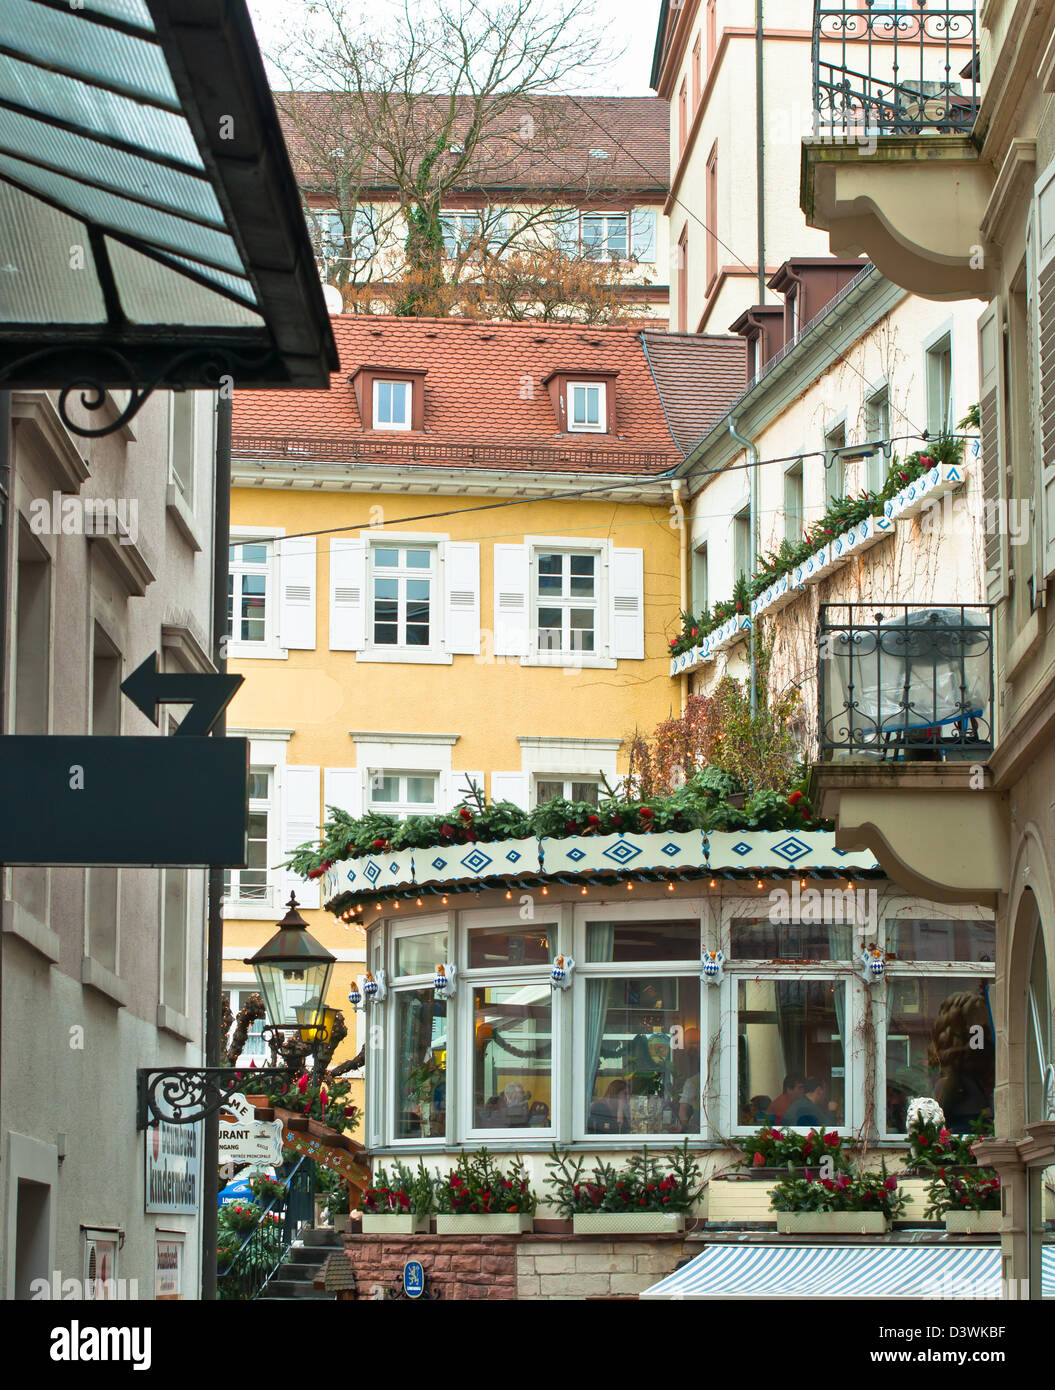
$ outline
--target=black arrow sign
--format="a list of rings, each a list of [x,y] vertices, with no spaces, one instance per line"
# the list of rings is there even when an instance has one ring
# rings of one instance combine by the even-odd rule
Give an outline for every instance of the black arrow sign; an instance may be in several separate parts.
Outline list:
[[[157,706],[164,703],[187,704],[191,707],[175,731],[177,735],[205,735],[209,733],[243,682],[245,677],[238,675],[191,673],[161,674],[157,668],[158,657],[156,650],[121,684],[121,691],[157,726]]]

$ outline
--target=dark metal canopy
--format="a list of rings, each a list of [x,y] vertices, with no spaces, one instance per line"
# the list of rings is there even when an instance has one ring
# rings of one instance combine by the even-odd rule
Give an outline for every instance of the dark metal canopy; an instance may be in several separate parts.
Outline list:
[[[244,0],[13,0],[4,0],[0,10],[0,387],[63,388],[62,406],[75,389],[88,409],[98,408],[103,388],[130,390],[126,420],[154,388],[217,388],[228,375],[236,387],[327,387],[338,358],[297,189]]]

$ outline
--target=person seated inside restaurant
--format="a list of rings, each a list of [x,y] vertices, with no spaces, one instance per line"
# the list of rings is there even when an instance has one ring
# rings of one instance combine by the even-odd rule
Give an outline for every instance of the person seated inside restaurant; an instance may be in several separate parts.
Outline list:
[[[792,1104],[803,1096],[805,1077],[800,1073],[790,1073],[784,1077],[782,1092],[770,1101],[768,1111],[774,1124],[779,1124],[785,1122],[785,1113]]]
[[[610,1082],[603,1096],[598,1098],[591,1104],[587,1128],[590,1133],[630,1133],[628,1083],[623,1079],[617,1079]]]
[[[815,1077],[807,1077],[803,1084],[804,1093],[789,1105],[784,1114],[783,1124],[792,1127],[821,1126],[828,1117],[826,1099],[826,1088],[823,1081]]]
[[[768,1095],[760,1094],[750,1098],[745,1109],[745,1113],[742,1123],[749,1124],[768,1124],[773,1123],[772,1108],[773,1101]]]

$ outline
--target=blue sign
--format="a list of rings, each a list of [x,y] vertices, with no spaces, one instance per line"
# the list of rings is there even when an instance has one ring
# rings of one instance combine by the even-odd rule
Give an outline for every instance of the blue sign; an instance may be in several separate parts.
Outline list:
[[[409,1298],[420,1298],[424,1292],[425,1284],[424,1269],[419,1261],[409,1261],[404,1265],[403,1276],[403,1285],[405,1294]]]

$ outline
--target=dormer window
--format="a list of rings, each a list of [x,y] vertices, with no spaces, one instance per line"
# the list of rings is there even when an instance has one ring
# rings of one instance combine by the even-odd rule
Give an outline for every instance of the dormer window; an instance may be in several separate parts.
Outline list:
[[[354,390],[363,429],[369,431],[421,431],[424,427],[424,384],[426,369],[396,367],[380,365],[364,365],[357,368],[349,378]]]
[[[572,432],[595,432],[602,433],[607,431],[607,416],[606,387],[605,383],[591,383],[569,382],[567,390],[567,411],[568,429]]]
[[[373,428],[380,430],[410,430],[412,414],[412,383],[408,381],[390,381],[376,378],[373,383]]]
[[[615,410],[615,383],[618,371],[565,368],[556,368],[542,380],[550,395],[559,433],[586,433],[614,435],[616,431]]]

